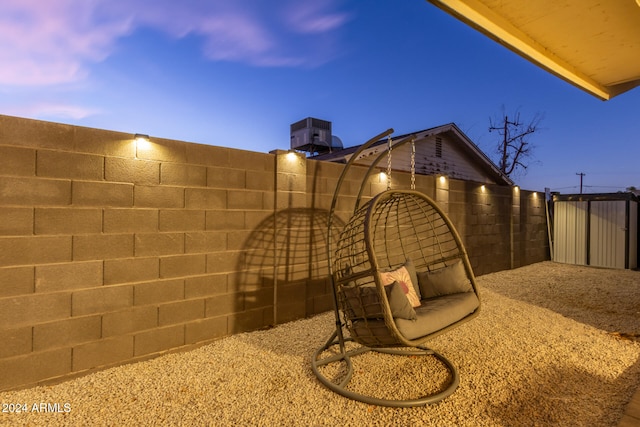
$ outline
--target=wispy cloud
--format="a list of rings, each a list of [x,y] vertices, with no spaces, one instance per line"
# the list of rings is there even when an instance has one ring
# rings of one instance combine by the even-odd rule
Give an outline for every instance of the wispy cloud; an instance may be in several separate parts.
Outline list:
[[[317,49],[319,43],[328,43],[325,36],[337,30],[349,20],[348,14],[339,11],[337,0],[282,0],[275,2],[271,0],[184,0],[180,2],[169,0],[1,0],[0,10],[0,85],[50,85],[74,82],[87,77],[92,65],[103,60],[116,49],[118,42],[143,25],[179,38],[192,34],[202,38],[202,52],[208,59],[241,62],[256,66],[313,66],[331,59],[333,46]]]
[[[66,120],[67,119],[80,120],[101,112],[99,109],[86,107],[67,103],[57,103],[53,102],[49,103],[43,103],[38,102],[25,106],[16,106],[3,108],[3,113],[23,117],[38,117],[44,119]]]
[[[343,12],[332,12],[333,5],[331,0],[303,2],[297,2],[293,4],[286,10],[285,17],[291,28],[300,33],[324,33],[338,28],[345,24],[349,19],[349,15]]]
[[[0,84],[9,85],[46,85],[73,82],[82,78],[88,73],[86,63],[101,60],[110,53],[116,39],[130,31],[130,22],[122,18],[107,19],[96,15],[95,2],[68,0],[43,1],[35,0],[3,0],[0,6]]]
[[[326,40],[325,36],[336,31],[350,20],[349,14],[338,10],[340,0],[232,0],[215,0],[211,1],[185,0],[179,3],[171,0],[143,0],[150,3],[142,8],[139,1],[135,14],[137,22],[165,31],[176,37],[195,35],[203,38],[203,53],[208,59],[239,62],[257,66],[313,66],[331,59],[330,48],[318,49],[318,42]],[[130,1],[122,0],[121,5],[110,4],[121,9],[130,8]],[[319,60],[319,50],[325,57]]]

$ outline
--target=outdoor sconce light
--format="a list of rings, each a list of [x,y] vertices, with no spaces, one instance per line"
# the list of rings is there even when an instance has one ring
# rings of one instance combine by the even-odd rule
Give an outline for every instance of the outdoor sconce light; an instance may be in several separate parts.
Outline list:
[[[486,188],[485,185],[482,185],[480,188],[482,193],[485,193],[486,192]]]
[[[388,177],[386,172],[382,171],[380,171],[379,174],[379,181],[382,183],[386,183],[388,181]]]
[[[146,141],[144,142],[149,142],[149,136],[145,134],[136,133],[133,138],[137,141],[135,142],[141,142]]]
[[[439,178],[439,180],[441,184],[445,184],[446,182],[446,177],[443,175],[442,174]]]
[[[286,155],[287,160],[291,162],[295,161],[297,157],[296,153],[292,151],[289,151]]]
[[[514,186],[513,189],[515,193],[519,193],[519,186]]]
[[[136,143],[137,148],[144,149],[145,149],[149,148],[150,144],[150,139],[148,135],[144,134],[136,133],[134,136],[134,140]]]

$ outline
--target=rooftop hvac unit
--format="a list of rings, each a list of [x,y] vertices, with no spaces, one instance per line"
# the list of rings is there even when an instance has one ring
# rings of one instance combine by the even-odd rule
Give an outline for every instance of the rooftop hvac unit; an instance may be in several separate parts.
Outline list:
[[[342,143],[339,138],[332,136],[332,127],[331,122],[309,117],[290,125],[291,142],[291,149],[301,151],[320,154],[343,149]]]

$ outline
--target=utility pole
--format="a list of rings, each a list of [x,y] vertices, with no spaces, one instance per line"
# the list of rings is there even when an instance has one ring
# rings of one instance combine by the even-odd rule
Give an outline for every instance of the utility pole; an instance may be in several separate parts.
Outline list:
[[[584,193],[583,192],[583,178],[586,174],[581,172],[579,173],[577,173],[575,174],[580,176],[580,194]]]

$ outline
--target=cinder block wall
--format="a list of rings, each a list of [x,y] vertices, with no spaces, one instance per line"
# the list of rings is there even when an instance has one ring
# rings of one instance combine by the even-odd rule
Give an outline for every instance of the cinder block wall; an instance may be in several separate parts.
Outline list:
[[[229,335],[324,312],[333,306],[327,271],[328,214],[334,189],[344,165],[313,161],[281,150],[268,154],[154,138],[146,145],[136,143],[130,134],[10,117],[0,115],[0,390],[23,387],[151,357]],[[532,193],[493,186],[481,190],[478,185],[454,181],[440,183],[430,176],[417,176],[417,188],[435,198],[447,209],[464,239],[477,275],[548,259],[544,200],[533,198]],[[333,223],[334,235],[349,218],[365,169],[354,168],[344,183]],[[365,184],[365,199],[387,187],[374,176]],[[399,173],[393,186],[408,187],[409,177]]]

